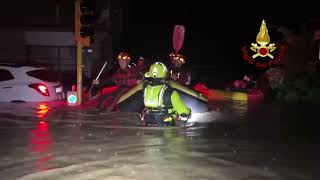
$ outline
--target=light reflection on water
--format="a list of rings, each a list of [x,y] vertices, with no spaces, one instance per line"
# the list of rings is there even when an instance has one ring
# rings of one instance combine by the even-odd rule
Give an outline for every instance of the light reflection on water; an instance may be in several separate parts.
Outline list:
[[[43,121],[39,121],[39,122],[34,129],[30,130],[29,145],[31,155],[36,157],[35,163],[34,168],[35,166],[36,171],[42,171],[46,170],[50,168],[48,164],[48,163],[53,157],[52,152],[52,148],[53,142],[49,129],[49,125],[47,122]]]
[[[36,172],[38,172],[47,170],[50,168],[49,163],[49,162],[53,157],[52,150],[53,142],[50,131],[50,126],[48,122],[46,121],[46,117],[48,116],[51,109],[47,103],[36,103],[36,109],[34,112],[36,116],[38,119],[35,124],[35,128],[31,129],[29,133],[29,145],[31,156],[37,157],[36,158],[34,166]]]

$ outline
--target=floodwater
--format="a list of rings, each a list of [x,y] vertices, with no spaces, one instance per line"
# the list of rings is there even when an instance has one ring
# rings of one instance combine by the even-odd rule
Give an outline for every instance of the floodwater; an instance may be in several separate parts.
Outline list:
[[[317,122],[318,106],[295,105],[279,103],[250,104],[239,102],[218,102],[210,104],[211,112],[194,115],[191,121],[195,126],[185,128],[163,127],[137,127],[138,115],[125,113],[98,113],[94,110],[89,108],[69,107],[62,103],[52,104],[26,104],[2,103],[0,114],[0,179],[43,180],[49,179],[54,180],[100,180],[165,179],[180,180],[195,179],[204,180],[208,179],[225,180],[282,180],[319,179],[319,140]]]

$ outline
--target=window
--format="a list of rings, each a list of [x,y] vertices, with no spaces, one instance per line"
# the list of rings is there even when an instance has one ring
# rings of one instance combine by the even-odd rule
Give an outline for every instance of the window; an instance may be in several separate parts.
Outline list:
[[[58,76],[58,74],[48,70],[44,69],[37,69],[39,70],[35,70],[27,72],[28,75],[44,81],[51,82],[57,82],[59,81]]]
[[[0,81],[6,81],[14,79],[14,77],[9,71],[4,69],[0,69]]]

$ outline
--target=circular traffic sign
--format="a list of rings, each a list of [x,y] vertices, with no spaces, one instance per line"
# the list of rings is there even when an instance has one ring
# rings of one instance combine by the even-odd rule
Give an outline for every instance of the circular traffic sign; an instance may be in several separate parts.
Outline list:
[[[77,102],[77,97],[74,95],[69,95],[68,98],[68,102],[74,104]]]

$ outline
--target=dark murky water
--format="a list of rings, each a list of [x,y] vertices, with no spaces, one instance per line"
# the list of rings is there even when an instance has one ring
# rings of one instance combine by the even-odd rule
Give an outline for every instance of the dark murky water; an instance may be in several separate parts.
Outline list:
[[[317,106],[293,105],[272,103],[266,104],[249,104],[238,102],[218,102],[210,105],[212,112],[196,115],[191,120],[197,124],[189,128],[146,128],[136,127],[137,115],[124,113],[106,113],[98,114],[92,110],[86,110],[74,107],[67,107],[60,104],[1,104],[0,147],[0,179],[69,179],[120,179],[214,179],[221,180],[228,179],[251,180],[282,179],[294,180],[301,179],[318,179],[319,155],[318,110]]]

